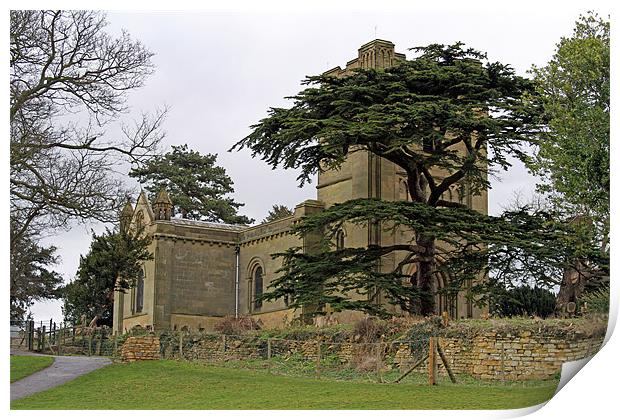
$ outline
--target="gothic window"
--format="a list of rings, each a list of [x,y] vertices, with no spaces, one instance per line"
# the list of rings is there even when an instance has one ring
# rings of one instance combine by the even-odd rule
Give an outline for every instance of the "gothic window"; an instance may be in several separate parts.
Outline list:
[[[254,272],[253,278],[254,292],[254,310],[260,310],[262,307],[262,302],[261,298],[263,293],[263,270],[261,266],[257,266]]]
[[[144,214],[143,210],[141,210],[137,213],[136,218],[136,226],[139,230],[140,229],[144,227]]]
[[[336,248],[337,250],[341,250],[344,249],[345,234],[343,230],[339,230],[336,234],[335,236]]]
[[[136,300],[135,309],[137,313],[141,313],[143,309],[144,299],[144,273],[141,269],[136,285]]]

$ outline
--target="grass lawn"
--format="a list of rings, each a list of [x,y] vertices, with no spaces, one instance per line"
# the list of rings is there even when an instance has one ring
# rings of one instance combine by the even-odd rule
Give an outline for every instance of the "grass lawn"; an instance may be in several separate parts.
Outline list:
[[[410,384],[378,384],[279,376],[261,372],[222,367],[207,366],[194,363],[171,361],[155,361],[127,364],[113,364],[81,377],[64,385],[11,403],[11,409],[502,409],[526,407],[544,402],[551,398],[557,386],[556,380],[531,386],[513,385],[482,386],[471,384],[434,386]]]
[[[49,366],[53,363],[53,357],[41,356],[10,356],[10,382],[12,383],[16,381],[32,374]]]

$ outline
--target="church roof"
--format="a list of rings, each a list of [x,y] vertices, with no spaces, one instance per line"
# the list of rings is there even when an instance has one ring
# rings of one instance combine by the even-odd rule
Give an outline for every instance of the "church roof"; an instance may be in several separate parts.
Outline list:
[[[171,218],[169,222],[178,225],[193,226],[197,227],[210,228],[220,229],[232,231],[240,231],[244,230],[249,227],[244,225],[239,225],[220,223],[210,222],[198,220],[194,220],[178,218]]]
[[[121,216],[123,217],[127,217],[131,218],[133,214],[134,210],[132,206],[129,197],[121,212]]]
[[[172,204],[171,200],[167,191],[163,188],[161,188],[156,199],[155,198],[154,204]]]
[[[150,204],[145,192],[141,190],[136,204],[135,211],[138,211],[139,208],[145,208],[149,216],[149,224],[154,218],[154,216],[153,211]]]

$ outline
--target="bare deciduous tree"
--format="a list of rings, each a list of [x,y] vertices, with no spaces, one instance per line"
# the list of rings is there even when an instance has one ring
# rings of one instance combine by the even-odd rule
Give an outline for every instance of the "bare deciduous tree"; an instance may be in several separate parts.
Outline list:
[[[10,182],[11,204],[11,220],[16,228],[11,240],[12,244],[30,229],[37,232],[66,227],[69,221],[94,219],[105,222],[115,220],[126,191],[115,173],[123,162],[136,163],[153,154],[163,136],[161,128],[166,112],[165,108],[150,114],[144,113],[132,124],[120,124],[118,137],[108,135],[111,124],[118,121],[121,115],[127,111],[126,101],[128,92],[142,86],[147,76],[153,72],[152,55],[140,42],[132,40],[125,31],[116,38],[104,31],[107,24],[104,13],[92,11],[11,11],[10,36],[10,87],[11,173]]]

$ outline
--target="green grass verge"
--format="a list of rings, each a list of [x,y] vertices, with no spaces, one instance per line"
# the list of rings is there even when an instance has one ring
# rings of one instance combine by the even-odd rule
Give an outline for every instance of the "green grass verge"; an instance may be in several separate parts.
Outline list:
[[[53,357],[41,356],[10,356],[10,381],[11,383],[30,375],[51,365],[54,361]]]
[[[11,409],[503,409],[527,407],[547,401],[551,398],[557,386],[556,381],[536,386],[521,387],[513,386],[480,386],[471,384],[434,386],[411,384],[379,384],[280,376],[263,372],[211,366],[187,362],[165,361],[153,361],[128,364],[116,364],[100,369],[61,386],[11,403]]]

